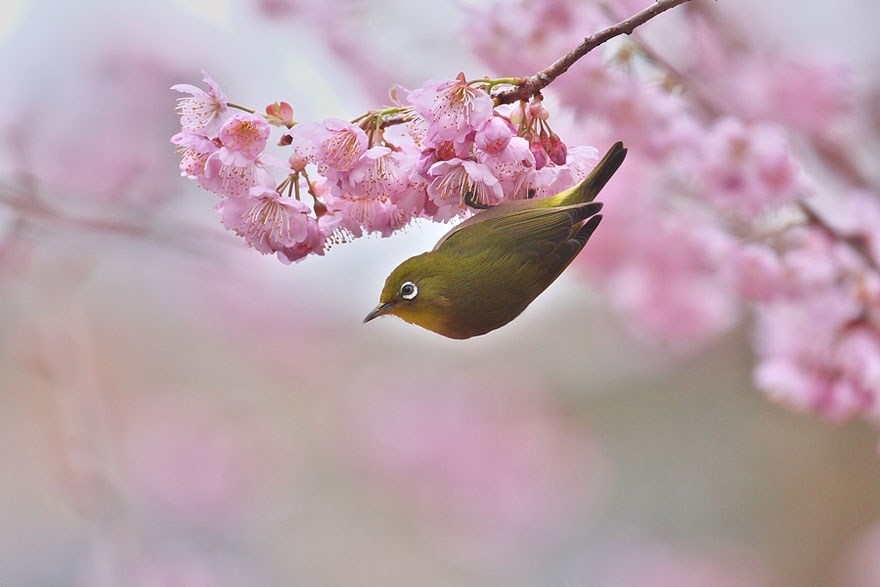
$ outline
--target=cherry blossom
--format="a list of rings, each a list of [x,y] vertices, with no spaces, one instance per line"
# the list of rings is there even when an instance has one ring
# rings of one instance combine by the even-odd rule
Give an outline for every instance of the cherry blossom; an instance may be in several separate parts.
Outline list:
[[[209,86],[209,91],[205,92],[199,88],[188,84],[176,84],[170,89],[185,93],[190,93],[190,97],[179,98],[177,108],[180,118],[181,125],[184,129],[204,135],[210,138],[216,137],[224,120],[224,115],[228,109],[227,98],[218,85],[207,73],[203,71],[203,81]]]
[[[311,209],[300,201],[290,197],[283,196],[273,189],[262,186],[252,188],[247,198],[230,197],[220,203],[225,227],[243,237],[249,245],[264,254],[277,253],[281,261],[290,262],[302,258],[299,252],[304,249],[310,250],[320,246],[321,239],[316,219],[311,216]]]
[[[428,82],[421,88],[409,93],[408,99],[415,109],[428,123],[426,134],[428,140],[434,143],[445,141],[462,141],[491,118],[493,110],[492,98],[483,90],[468,84],[462,72],[456,79]]]

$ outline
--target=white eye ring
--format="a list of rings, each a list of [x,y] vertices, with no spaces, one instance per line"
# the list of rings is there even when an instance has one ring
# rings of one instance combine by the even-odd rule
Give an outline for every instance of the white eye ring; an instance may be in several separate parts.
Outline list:
[[[415,298],[418,294],[418,288],[413,282],[407,281],[400,286],[399,293],[400,297],[406,300],[411,300]]]

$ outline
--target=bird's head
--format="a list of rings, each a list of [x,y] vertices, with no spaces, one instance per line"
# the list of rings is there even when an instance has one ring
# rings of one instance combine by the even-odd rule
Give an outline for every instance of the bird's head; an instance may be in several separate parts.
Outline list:
[[[445,308],[448,301],[441,291],[434,266],[436,259],[432,259],[432,253],[425,253],[404,261],[388,276],[380,296],[379,305],[364,318],[364,323],[386,314],[395,315],[408,322],[445,335],[447,316]]]

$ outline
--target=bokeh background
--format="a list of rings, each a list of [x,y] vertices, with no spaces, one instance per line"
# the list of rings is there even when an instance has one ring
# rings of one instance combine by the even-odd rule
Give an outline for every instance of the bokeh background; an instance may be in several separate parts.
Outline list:
[[[880,586],[880,467],[875,430],[859,422],[836,426],[783,409],[752,389],[747,324],[697,352],[673,353],[636,335],[581,276],[567,274],[510,326],[477,340],[449,341],[391,318],[360,325],[390,270],[405,257],[427,249],[448,227],[421,223],[390,239],[366,238],[289,267],[249,250],[218,224],[210,195],[179,175],[170,137],[177,130],[172,83],[199,83],[202,67],[218,80],[233,102],[259,107],[278,99],[292,103],[298,120],[353,117],[379,104],[392,81],[414,88],[426,79],[486,73],[464,37],[462,2],[163,0],[153,2],[4,0],[0,7],[0,222],[0,585],[12,587],[467,586],[653,587]],[[817,3],[775,0],[747,14],[772,29],[787,51],[820,48],[866,72],[880,64],[875,26],[880,10],[872,0]]]

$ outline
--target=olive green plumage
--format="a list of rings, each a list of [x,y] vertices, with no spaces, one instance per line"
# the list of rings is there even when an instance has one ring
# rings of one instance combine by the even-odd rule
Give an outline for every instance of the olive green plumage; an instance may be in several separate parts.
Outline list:
[[[382,314],[394,314],[407,321],[451,338],[462,339],[486,333],[507,324],[517,316],[560,275],[582,249],[600,222],[602,204],[592,201],[625,159],[626,150],[619,141],[611,148],[586,179],[576,186],[549,198],[512,201],[481,211],[455,227],[440,239],[432,251],[410,258],[397,267],[388,277],[380,297],[380,305],[364,318],[364,323]]]

